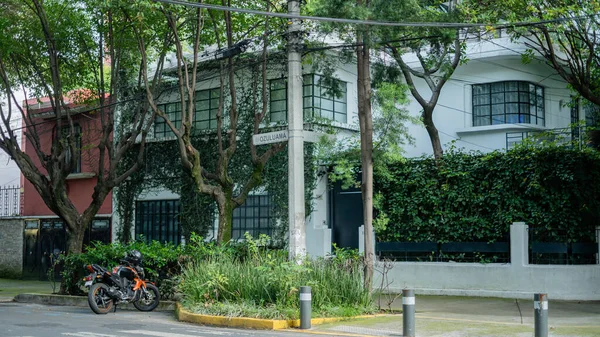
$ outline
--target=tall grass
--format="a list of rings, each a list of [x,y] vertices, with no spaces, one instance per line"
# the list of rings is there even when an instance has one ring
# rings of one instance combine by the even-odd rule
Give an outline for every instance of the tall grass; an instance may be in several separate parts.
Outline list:
[[[260,249],[252,238],[247,238],[247,253],[242,256],[235,254],[223,254],[210,256],[205,259],[188,264],[183,270],[179,289],[183,295],[183,304],[189,309],[198,313],[232,316],[240,316],[285,319],[297,319],[299,314],[299,286],[312,286],[312,302],[314,316],[350,316],[373,312],[372,300],[369,292],[364,289],[362,281],[362,264],[359,258],[347,257],[339,257],[324,259],[307,259],[299,263],[288,260],[285,252]]]

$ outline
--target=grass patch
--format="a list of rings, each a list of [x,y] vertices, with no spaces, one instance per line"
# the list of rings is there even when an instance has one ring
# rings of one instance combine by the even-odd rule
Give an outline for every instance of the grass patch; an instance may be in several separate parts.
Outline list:
[[[338,251],[335,257],[303,260],[301,264],[287,259],[287,252],[262,249],[264,237],[254,240],[250,237],[246,237],[246,254],[219,254],[188,264],[183,270],[179,287],[183,297],[182,303],[187,310],[200,314],[234,317],[245,317],[275,319],[299,319],[299,290],[301,286],[310,286],[312,290],[312,305],[313,317],[347,317],[375,313],[371,295],[363,287],[362,259],[356,254],[348,251]]]

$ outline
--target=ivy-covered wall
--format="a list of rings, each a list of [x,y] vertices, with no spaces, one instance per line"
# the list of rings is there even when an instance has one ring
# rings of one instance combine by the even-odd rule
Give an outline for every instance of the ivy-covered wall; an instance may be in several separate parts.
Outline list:
[[[589,149],[579,150],[562,147],[519,147],[508,152],[494,152],[487,154],[447,153],[439,163],[430,158],[419,158],[395,162],[388,165],[378,165],[375,179],[376,205],[378,216],[375,224],[378,242],[409,241],[416,242],[433,241],[439,243],[469,241],[489,242],[500,241],[508,235],[510,223],[524,221],[531,227],[539,229],[537,239],[541,241],[576,242],[589,242],[594,239],[596,225],[600,225],[600,152]]]
[[[134,224],[135,202],[145,190],[167,190],[180,196],[181,209],[180,218],[183,235],[188,239],[192,232],[205,237],[215,224],[217,209],[211,196],[197,193],[194,182],[182,168],[179,151],[176,140],[156,139],[146,143],[144,166],[124,183],[115,190],[116,210],[119,216],[118,231],[118,239],[122,242],[131,241],[130,234]],[[239,188],[252,173],[253,166],[251,162],[250,142],[254,133],[253,129],[255,114],[261,111],[262,95],[260,84],[262,78],[259,63],[250,62],[236,71],[237,110],[240,115],[237,130],[237,149],[228,166],[228,175]],[[270,194],[275,205],[274,212],[277,228],[273,234],[275,241],[283,244],[287,233],[288,224],[287,203],[288,198],[287,183],[288,170],[287,147],[267,161],[262,178],[262,185],[256,188],[254,192]],[[215,130],[198,130],[192,141],[199,154],[202,165],[208,172],[214,172],[218,157],[218,150]],[[316,185],[314,145],[305,143],[305,192],[307,216],[311,213],[312,193]],[[273,60],[268,67],[272,77],[277,75],[285,69],[281,60]],[[230,100],[225,99],[224,115],[225,113],[224,133],[228,125],[227,113]],[[137,155],[137,149],[133,149],[124,161],[133,161]],[[268,145],[257,147],[259,156],[268,149]],[[285,123],[279,123],[273,128],[285,128]],[[261,129],[260,132],[269,132],[273,129]],[[125,120],[129,117],[125,114],[121,117]],[[269,113],[264,121],[268,123]],[[229,90],[226,84],[224,92]],[[206,181],[210,184],[215,182]]]

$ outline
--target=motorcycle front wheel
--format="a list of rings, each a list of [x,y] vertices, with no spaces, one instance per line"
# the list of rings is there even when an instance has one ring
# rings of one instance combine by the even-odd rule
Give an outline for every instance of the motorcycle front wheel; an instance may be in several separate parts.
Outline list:
[[[88,294],[88,303],[91,309],[97,314],[105,314],[109,312],[112,308],[114,304],[113,300],[108,294],[109,287],[103,283],[96,283],[90,287]]]
[[[151,311],[155,309],[158,305],[160,300],[160,296],[159,291],[157,287],[149,283],[146,284],[146,289],[140,289],[141,293],[138,300],[132,303],[136,308],[141,311]]]

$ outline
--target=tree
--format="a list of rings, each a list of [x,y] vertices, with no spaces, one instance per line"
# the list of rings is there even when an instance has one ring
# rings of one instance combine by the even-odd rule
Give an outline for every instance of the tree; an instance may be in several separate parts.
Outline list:
[[[600,107],[600,19],[598,15],[600,8],[600,0],[529,0],[525,1],[509,0],[500,2],[471,0],[464,2],[470,17],[476,21],[506,24],[508,32],[514,40],[524,42],[528,49],[523,55],[526,62],[530,61],[534,56],[540,57],[566,81],[577,94]],[[524,25],[511,25],[520,22],[541,22],[540,24]]]
[[[120,128],[119,141],[113,143],[114,116],[123,95],[128,77],[137,73],[133,68],[139,61],[130,43],[131,32],[127,28],[129,24],[119,11],[103,1],[29,0],[25,1],[9,0],[0,4],[0,66],[0,88],[4,96],[18,107],[16,112],[11,104],[0,106],[2,125],[0,129],[0,148],[14,160],[23,175],[34,187],[50,210],[60,217],[66,225],[68,253],[81,252],[85,231],[112,189],[140,167],[146,135],[154,115],[141,105],[130,115],[130,123]],[[96,178],[91,202],[83,212],[78,211],[69,197],[67,179],[82,155],[78,149],[80,134],[75,122],[78,113],[95,120],[99,129],[93,132],[99,136],[82,146],[91,157],[90,162]],[[25,91],[28,96],[49,101],[54,134],[52,144],[43,144],[41,136],[48,124],[27,111],[29,107],[22,108],[15,95],[15,91]],[[35,155],[31,156],[18,144],[17,129],[10,125],[11,119],[20,115],[23,122],[23,133],[28,146],[34,149]],[[119,172],[118,166],[125,153],[138,141],[142,144],[136,160]]]
[[[363,215],[365,260],[364,267],[364,286],[370,290],[372,286],[373,273],[375,253],[373,243],[373,123],[371,93],[371,51],[370,47],[371,41],[370,30],[368,26],[326,25],[321,27],[327,32],[332,32],[341,37],[350,40],[354,38],[356,45],[355,53],[357,66],[357,86],[358,110],[360,133],[360,156],[362,176],[361,188],[363,203]],[[370,0],[361,0],[347,1],[343,0],[329,1],[321,1],[315,0],[309,4],[309,10],[318,15],[367,20],[374,15],[369,11]]]
[[[176,62],[175,73],[177,90],[175,94],[177,102],[181,104],[180,126],[159,107],[160,101],[151,94],[155,88],[146,74],[151,61],[145,52],[146,36],[138,31],[137,38],[141,53],[144,79],[143,84],[146,89],[147,100],[153,111],[166,122],[176,139],[184,171],[191,177],[198,192],[210,196],[215,200],[219,214],[217,242],[224,243],[231,239],[233,210],[243,204],[251,191],[260,186],[264,169],[268,160],[285,147],[285,143],[280,143],[269,146],[265,151],[250,143],[251,171],[243,182],[233,181],[230,171],[230,164],[236,155],[243,156],[248,154],[237,152],[242,122],[238,108],[238,88],[236,84],[237,63],[248,57],[241,54],[249,45],[249,39],[255,37],[262,40],[262,50],[259,57],[262,65],[260,78],[254,78],[261,81],[255,88],[254,97],[260,97],[262,103],[254,105],[253,120],[253,133],[257,134],[260,126],[267,114],[268,103],[267,88],[267,68],[270,26],[269,19],[241,15],[233,21],[231,12],[220,12],[195,8],[157,4],[156,8],[162,13],[167,24],[166,35],[172,43],[174,50],[170,50]],[[203,132],[194,126],[197,119],[195,100],[199,82],[216,74],[219,79],[219,104],[216,116],[216,130],[206,136],[212,138],[217,149],[217,164],[213,171],[205,165],[206,161],[194,145],[193,138]],[[212,62],[202,61],[200,55],[212,46],[218,47],[218,55],[213,53],[217,60]],[[231,6],[232,2],[223,0],[218,5]],[[267,0],[265,8],[270,9],[270,4]]]
[[[462,41],[458,30],[433,27],[382,27],[377,30],[378,39],[383,46],[383,51],[395,61],[389,65],[384,62],[379,63],[380,68],[398,67],[399,71],[389,69],[380,73],[386,82],[398,82],[400,72],[412,95],[422,108],[421,119],[428,133],[432,146],[434,156],[437,160],[443,156],[443,150],[438,131],[434,121],[434,111],[444,86],[461,62],[463,55]],[[460,13],[453,1],[445,2],[435,1],[422,1],[418,3],[401,1],[386,1],[379,3],[378,11],[379,15],[389,21],[403,21],[408,17],[411,22],[436,22],[461,21]],[[415,84],[415,78],[423,80],[427,85],[427,89],[421,91]],[[406,59],[415,56],[418,64],[412,67]],[[405,6],[403,11],[395,10],[400,6]]]

